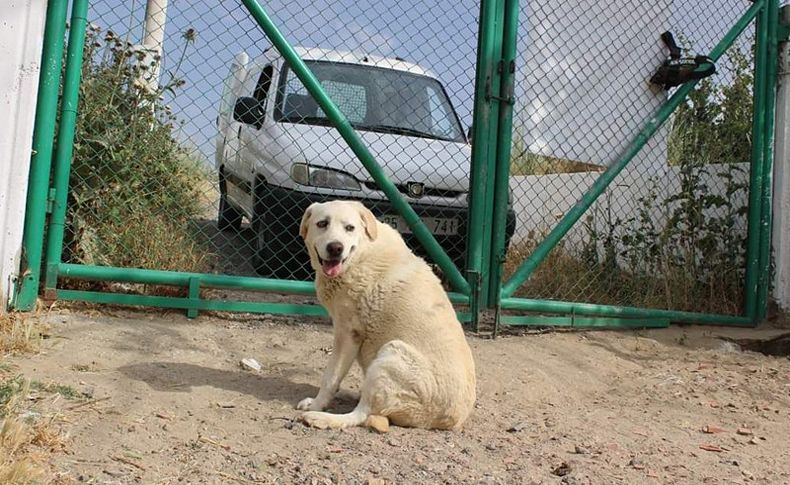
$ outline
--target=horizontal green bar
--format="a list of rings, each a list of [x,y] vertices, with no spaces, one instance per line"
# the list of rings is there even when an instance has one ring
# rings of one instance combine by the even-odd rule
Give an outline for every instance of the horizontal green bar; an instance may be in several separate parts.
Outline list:
[[[752,327],[753,323],[750,318],[741,316],[722,315],[680,311],[594,304],[569,302],[549,300],[538,300],[514,298],[506,298],[501,301],[501,309],[521,310],[535,312],[561,313],[579,315],[629,318],[666,319],[676,322],[714,324],[719,325]]]
[[[92,281],[110,281],[130,283],[176,286],[188,288],[191,280],[197,278],[202,288],[218,288],[273,292],[314,296],[315,292],[314,282],[308,281],[282,280],[252,277],[183,272],[102,266],[84,265],[61,263],[58,267],[59,276]],[[457,304],[469,304],[469,297],[458,293],[448,293],[451,302]]]
[[[59,289],[56,296],[57,300],[72,301],[80,301],[94,303],[177,309],[250,313],[259,313],[289,315],[316,316],[325,317],[329,315],[323,307],[316,305],[258,302],[207,300],[198,300],[186,298],[142,295],[76,290],[67,290]],[[460,322],[470,322],[471,314],[467,312],[458,312],[457,316]]]
[[[227,288],[288,293],[292,294],[315,295],[314,283],[309,281],[280,280],[252,277],[210,274],[130,268],[71,264],[62,262],[58,267],[59,276],[87,280],[110,281],[145,284],[153,284],[188,287],[190,279],[198,278],[202,287]]]
[[[58,289],[56,299],[70,301],[82,301],[94,303],[154,307],[161,308],[240,312],[296,315],[327,316],[325,309],[317,305],[311,305],[280,303],[229,301],[207,300],[196,300],[185,298],[99,292],[76,290],[66,290]]]
[[[545,326],[579,328],[665,328],[669,326],[669,319],[648,318],[642,319],[628,319],[609,317],[583,317],[561,316],[520,316],[506,315],[500,317],[500,324],[511,326]]]

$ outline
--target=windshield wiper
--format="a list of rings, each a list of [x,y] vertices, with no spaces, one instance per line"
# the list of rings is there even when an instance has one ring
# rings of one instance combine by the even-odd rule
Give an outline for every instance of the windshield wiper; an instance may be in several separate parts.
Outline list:
[[[299,123],[317,125],[331,125],[331,121],[327,118],[322,116],[312,116],[298,117],[294,116],[285,118],[284,121],[295,123]]]
[[[433,134],[410,128],[406,127],[391,125],[382,125],[384,124],[374,125],[361,124],[356,127],[373,131],[377,131],[386,133],[408,135],[426,138],[442,139],[446,140],[446,138],[439,137]]]

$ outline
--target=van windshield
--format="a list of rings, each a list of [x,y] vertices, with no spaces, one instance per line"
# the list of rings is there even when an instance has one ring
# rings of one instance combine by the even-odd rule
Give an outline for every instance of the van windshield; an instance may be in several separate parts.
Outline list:
[[[371,66],[323,61],[305,61],[308,66],[321,83],[327,93],[357,130],[371,131],[459,142],[465,142],[458,118],[441,84],[433,78],[402,71]],[[275,120],[283,122],[322,125],[330,124],[324,113],[294,73],[285,64],[280,80],[275,108]]]

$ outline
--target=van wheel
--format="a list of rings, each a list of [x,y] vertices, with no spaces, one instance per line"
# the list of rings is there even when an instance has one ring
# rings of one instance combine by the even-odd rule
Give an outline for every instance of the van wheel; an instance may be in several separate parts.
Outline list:
[[[255,271],[259,276],[278,279],[289,279],[306,280],[310,279],[309,265],[306,258],[300,257],[289,250],[282,238],[278,237],[274,228],[277,228],[276,215],[263,204],[265,187],[260,187],[256,192],[256,198],[254,210],[254,216],[251,224],[254,235],[254,254],[252,263]],[[307,271],[303,266],[308,263]]]
[[[220,171],[220,177],[219,181],[220,189],[220,197],[217,224],[219,230],[221,231],[232,230],[238,232],[241,226],[242,216],[236,209],[232,207],[227,199],[227,191],[226,182],[222,173]]]

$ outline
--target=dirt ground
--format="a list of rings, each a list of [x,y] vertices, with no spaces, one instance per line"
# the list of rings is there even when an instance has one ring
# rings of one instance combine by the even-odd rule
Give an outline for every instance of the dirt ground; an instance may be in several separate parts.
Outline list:
[[[37,401],[37,412],[58,415],[60,425],[69,435],[64,451],[51,454],[51,477],[57,483],[361,483],[365,484],[448,483],[566,484],[706,483],[790,483],[790,360],[742,351],[718,337],[765,337],[781,332],[775,329],[737,330],[714,327],[679,327],[656,331],[549,333],[503,336],[495,340],[469,335],[478,368],[478,404],[465,429],[457,433],[393,428],[386,435],[362,428],[333,432],[308,429],[295,420],[294,404],[316,393],[319,376],[331,350],[331,329],[327,321],[264,316],[187,319],[180,314],[60,309],[42,317],[50,328],[41,353],[9,359],[15,373],[77,391],[67,397]],[[238,362],[249,356],[264,366],[259,372],[242,369]],[[356,368],[343,387],[352,390],[361,382]],[[337,400],[335,410],[348,410],[355,404],[348,397]]]

